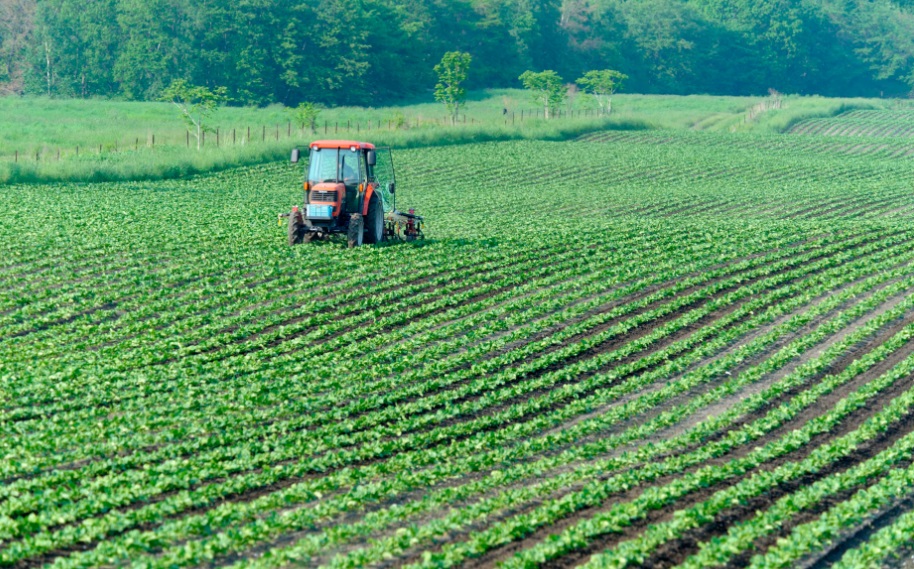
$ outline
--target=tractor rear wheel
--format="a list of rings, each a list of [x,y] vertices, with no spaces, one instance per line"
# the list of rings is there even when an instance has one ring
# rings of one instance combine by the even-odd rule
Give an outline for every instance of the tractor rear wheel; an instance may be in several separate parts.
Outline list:
[[[383,210],[381,206],[379,198],[377,194],[373,194],[369,201],[367,216],[365,220],[366,229],[365,234],[365,241],[370,244],[381,243],[384,239],[384,223]]]
[[[364,222],[361,214],[352,214],[349,222],[347,234],[349,248],[361,246],[363,242],[364,230]]]
[[[302,242],[305,231],[305,222],[300,211],[294,211],[289,215],[288,226],[288,241],[290,246],[293,246]]]

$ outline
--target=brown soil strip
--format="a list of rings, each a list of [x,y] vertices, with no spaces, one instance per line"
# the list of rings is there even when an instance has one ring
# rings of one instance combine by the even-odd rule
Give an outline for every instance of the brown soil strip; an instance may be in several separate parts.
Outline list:
[[[912,413],[890,427],[885,433],[861,446],[847,457],[814,474],[814,481],[841,471],[871,458],[892,445],[899,438],[914,430],[914,421],[910,420]],[[616,544],[639,535],[647,526],[672,517],[673,507],[652,512],[647,518],[640,520],[621,533],[601,536],[586,547],[546,565],[553,567],[564,567],[571,566],[597,552],[608,549]],[[844,435],[859,427],[864,421],[881,409],[882,405],[875,403],[854,412],[832,432],[816,436],[802,448],[764,465],[763,470],[770,471],[784,464],[804,459],[815,448],[833,439]],[[805,417],[766,435],[762,440],[753,442],[752,447],[762,446],[804,423],[808,419],[822,414],[832,407],[824,399],[805,413]],[[746,477],[742,476],[690,494],[686,499],[677,501],[674,507],[678,510],[686,508],[708,499],[717,491],[733,484]],[[910,388],[909,382],[900,381],[879,396],[879,401],[886,402]],[[752,448],[741,447],[730,454],[707,461],[701,466],[713,466],[747,454]],[[572,519],[576,520],[591,517],[598,511],[607,509],[602,507],[582,516],[580,511]],[[872,371],[862,376],[867,382],[877,377]],[[755,509],[747,511],[749,516],[754,515]],[[651,486],[660,486],[657,481]]]
[[[752,519],[759,512],[767,510],[774,502],[803,488],[812,485],[822,478],[818,473],[805,475],[800,478],[771,489],[766,493],[719,514],[708,524],[687,532],[682,537],[663,543],[641,566],[647,569],[665,569],[674,567],[699,551],[700,544],[716,537],[726,535],[729,528],[734,525]],[[794,527],[813,520],[832,507],[849,498],[859,489],[859,487],[831,495],[814,506],[800,512],[788,521],[784,522],[776,531],[754,542],[753,547],[734,556],[723,567],[739,568],[748,566],[752,557],[776,542],[780,538],[789,535]],[[829,473],[834,474],[855,466],[850,461],[842,460],[838,463],[841,467]]]
[[[497,516],[497,519],[503,519],[508,516],[521,511],[526,511],[540,503],[536,502],[537,503],[530,504],[524,507],[515,510],[509,513],[503,513]],[[691,449],[688,449],[682,452],[686,452]],[[565,491],[570,491],[573,489],[568,489]]]
[[[905,513],[914,509],[914,496],[903,500],[898,500],[888,506],[881,509],[872,515],[859,526],[838,536],[830,545],[822,551],[808,558],[797,569],[825,569],[834,565],[849,550],[853,549],[866,542],[877,532],[890,525],[899,517]]]
[[[848,388],[842,392],[845,394],[882,373],[914,351],[914,344],[900,354],[897,353],[888,361],[860,377]],[[791,423],[766,436],[763,440],[754,442],[752,446],[764,445],[766,441],[774,439],[804,423],[807,419],[821,414],[821,409],[833,402],[823,400],[823,402],[818,402],[816,407]],[[549,534],[560,532],[563,528],[573,524],[579,519],[590,516],[604,508],[591,508],[585,513],[576,513],[571,519],[541,530],[523,543],[530,544],[540,540]],[[478,563],[473,563],[472,566],[483,566],[496,560],[507,558],[516,551],[527,546],[515,543],[504,547],[501,553],[494,552],[484,558]],[[794,459],[796,455],[801,454],[805,455],[809,448],[834,436],[841,436],[839,431],[825,436],[820,436],[813,440],[806,448],[779,459],[778,464]],[[842,432],[846,432],[863,422],[872,408],[868,407],[855,413],[855,417],[850,422],[846,422],[840,430]],[[729,455],[716,459],[705,464],[721,463],[729,460],[734,457],[741,456],[751,449],[742,447]],[[648,524],[657,521],[663,512],[654,514],[635,529],[644,527]],[[901,392],[905,386],[897,384],[891,392]],[[591,551],[598,551],[605,548],[606,542],[599,546],[595,546]],[[640,489],[635,489],[627,494],[635,495],[640,494]],[[624,500],[625,495],[614,500],[616,502]],[[651,485],[659,485],[665,481],[656,481]],[[841,399],[837,395],[834,399]],[[909,427],[914,428],[914,423]],[[682,452],[688,452],[687,448]],[[668,477],[669,481],[674,477]],[[617,539],[614,537],[606,539]]]

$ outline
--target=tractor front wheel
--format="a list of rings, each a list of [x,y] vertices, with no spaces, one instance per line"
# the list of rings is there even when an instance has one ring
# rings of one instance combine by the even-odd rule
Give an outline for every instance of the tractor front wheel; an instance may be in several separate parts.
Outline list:
[[[362,214],[353,214],[350,218],[347,234],[349,248],[361,246],[363,242],[364,230],[364,222]]]
[[[369,201],[367,216],[365,220],[366,229],[365,236],[366,243],[372,244],[381,243],[384,239],[384,223],[383,210],[379,198],[377,194],[373,194]]]

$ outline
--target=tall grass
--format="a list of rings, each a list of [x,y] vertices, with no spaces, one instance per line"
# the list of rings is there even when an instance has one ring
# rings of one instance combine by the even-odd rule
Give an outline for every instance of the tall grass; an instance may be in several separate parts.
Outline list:
[[[0,163],[0,183],[92,182],[181,178],[201,173],[286,159],[294,146],[308,144],[314,136],[220,147],[206,147],[198,151],[180,146],[164,146],[96,155],[84,155],[60,161],[40,162]],[[613,118],[577,118],[551,121],[535,120],[513,125],[495,124],[385,131],[376,131],[361,138],[369,138],[375,144],[397,148],[409,148],[524,139],[549,140],[565,140],[575,138],[589,132],[608,130],[629,130],[649,128],[646,124],[635,121]]]
[[[188,148],[186,131],[174,107],[165,103],[144,103],[98,100],[56,100],[44,98],[0,98],[0,183],[84,182],[178,178],[221,169],[285,159],[291,147],[308,143],[315,138],[358,138],[399,148],[522,139],[564,140],[599,130],[642,129],[683,129],[727,132],[736,130],[769,133],[782,133],[798,122],[811,118],[833,116],[848,109],[885,107],[886,101],[859,99],[828,99],[820,97],[787,97],[783,109],[767,112],[752,121],[746,121],[748,111],[765,97],[675,96],[627,94],[614,96],[612,117],[596,117],[596,104],[590,96],[578,95],[562,112],[587,116],[546,121],[534,117],[537,109],[527,92],[511,89],[496,89],[472,92],[456,126],[448,126],[445,107],[425,97],[397,107],[373,108],[343,107],[323,110],[316,135],[289,126],[290,112],[278,104],[264,108],[219,108],[209,125],[220,130],[222,138],[218,148],[211,133],[203,149]],[[370,120],[372,131],[365,131]]]
[[[776,112],[763,113],[759,118],[755,130],[766,131],[776,133],[785,133],[798,123],[808,120],[820,118],[828,118],[854,110],[887,108],[891,102],[885,100],[856,98],[842,99],[818,97],[803,97],[793,96],[785,99],[784,108]]]

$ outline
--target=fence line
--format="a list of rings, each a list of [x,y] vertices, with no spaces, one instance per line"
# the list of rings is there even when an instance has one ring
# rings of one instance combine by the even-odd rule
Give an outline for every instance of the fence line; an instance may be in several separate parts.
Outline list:
[[[456,123],[449,117],[432,119],[419,117],[409,118],[368,119],[361,121],[325,119],[316,123],[313,130],[307,126],[294,126],[290,120],[283,124],[253,126],[253,137],[251,126],[227,128],[219,127],[201,132],[200,147],[234,147],[257,143],[272,142],[318,136],[329,136],[344,133],[349,135],[382,131],[393,131],[432,126],[443,127],[482,125],[497,126],[509,126],[533,120],[544,120],[544,109],[522,109],[518,111],[509,111],[505,109],[498,120],[481,120],[462,114],[458,116]],[[197,143],[196,137],[190,130],[185,130],[180,134],[147,133],[145,139],[136,136],[126,141],[122,139],[106,144],[91,145],[79,144],[70,147],[47,145],[25,151],[15,150],[11,155],[0,155],[0,160],[4,159],[16,163],[60,161],[61,157],[110,154],[123,151],[182,146],[196,149]],[[557,112],[549,120],[601,116],[599,109],[583,109]]]

